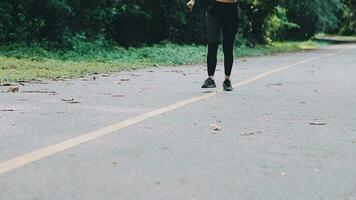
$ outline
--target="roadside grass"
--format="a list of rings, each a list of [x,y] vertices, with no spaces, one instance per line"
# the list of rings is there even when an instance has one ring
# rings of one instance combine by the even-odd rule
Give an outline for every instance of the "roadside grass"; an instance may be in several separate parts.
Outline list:
[[[82,43],[70,50],[63,51],[47,50],[38,45],[27,46],[14,44],[12,45],[0,46],[0,83],[9,82],[44,80],[57,80],[63,78],[77,78],[92,74],[110,73],[119,71],[161,66],[173,66],[186,64],[203,63],[206,59],[206,46],[190,45],[164,44],[144,47],[140,48],[132,48],[126,49],[115,46],[102,46],[90,43]],[[325,43],[310,41],[303,42],[279,42],[264,46],[248,47],[236,47],[235,53],[237,57],[258,56],[286,52],[315,49],[327,44]],[[220,49],[219,50],[219,61],[224,57]]]

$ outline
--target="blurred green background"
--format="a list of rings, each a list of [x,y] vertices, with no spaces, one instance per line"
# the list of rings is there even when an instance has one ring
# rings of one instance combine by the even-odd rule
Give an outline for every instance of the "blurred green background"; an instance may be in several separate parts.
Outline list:
[[[149,66],[185,64],[204,62],[206,51],[204,46],[206,42],[205,31],[205,10],[211,0],[196,0],[196,6],[191,13],[186,7],[187,0],[25,0],[1,0],[0,5],[0,82],[8,81],[31,80],[44,78],[77,77],[93,73],[102,73]],[[235,55],[239,56],[260,55],[278,52],[314,48],[320,44],[310,40],[318,33],[351,36],[356,34],[356,0],[242,0],[238,2],[240,27],[237,38]]]
[[[204,10],[210,0],[197,0],[197,5],[193,13],[186,10],[186,0],[59,0],[2,0],[0,4],[0,43],[40,43],[59,48],[71,48],[77,40],[105,40],[113,42],[124,47],[158,43],[165,41],[188,44],[192,43],[201,44],[205,43]],[[264,43],[277,40],[303,40],[311,38],[317,32],[335,33],[349,35],[355,34],[356,28],[356,1],[352,0],[241,0],[239,4],[240,10],[240,39],[252,45],[258,43]]]

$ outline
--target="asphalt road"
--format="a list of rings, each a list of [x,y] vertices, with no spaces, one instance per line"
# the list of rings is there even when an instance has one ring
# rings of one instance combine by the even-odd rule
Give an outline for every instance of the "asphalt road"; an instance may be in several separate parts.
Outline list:
[[[60,200],[95,199],[116,200],[120,199],[146,200],[150,199],[199,200],[352,200],[356,198],[356,44],[330,46],[320,50],[235,60],[234,79],[235,89],[232,93],[199,89],[206,74],[204,65],[173,67],[164,67],[117,73],[107,76],[93,76],[75,80],[53,81],[29,84],[20,87],[17,93],[0,93],[0,200],[32,200],[47,199]],[[86,141],[81,137],[98,130],[103,134]],[[215,78],[220,88],[223,74],[221,63]],[[154,114],[148,119],[143,117],[152,110]],[[79,137],[71,147],[70,139]],[[125,120],[130,126],[120,127]],[[0,92],[8,90],[8,87],[0,87]],[[39,150],[38,155],[30,154]]]

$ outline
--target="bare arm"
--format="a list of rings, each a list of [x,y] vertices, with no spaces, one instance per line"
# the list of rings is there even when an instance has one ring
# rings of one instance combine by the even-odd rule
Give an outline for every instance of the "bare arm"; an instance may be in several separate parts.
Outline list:
[[[195,0],[191,0],[186,4],[189,10],[192,11],[193,9],[195,4]]]

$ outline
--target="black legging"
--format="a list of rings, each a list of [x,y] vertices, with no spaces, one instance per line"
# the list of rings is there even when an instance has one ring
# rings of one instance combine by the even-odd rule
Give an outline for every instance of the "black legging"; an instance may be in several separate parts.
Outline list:
[[[219,44],[221,29],[223,33],[223,43],[224,61],[225,75],[230,77],[231,73],[233,64],[233,49],[235,38],[238,28],[238,14],[237,3],[224,3],[213,1],[212,5],[211,5],[206,14],[206,19],[208,42],[208,54],[207,59],[208,75],[212,77],[215,73],[217,62],[217,52]]]

